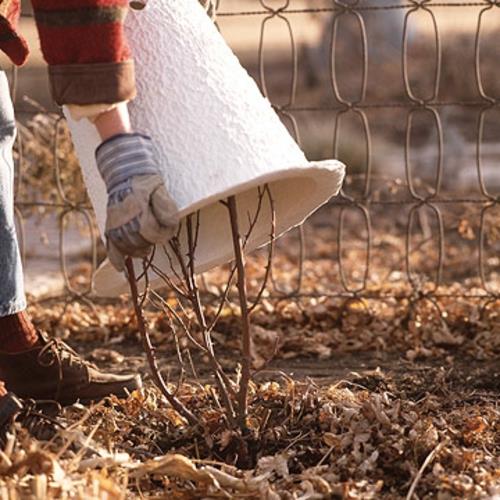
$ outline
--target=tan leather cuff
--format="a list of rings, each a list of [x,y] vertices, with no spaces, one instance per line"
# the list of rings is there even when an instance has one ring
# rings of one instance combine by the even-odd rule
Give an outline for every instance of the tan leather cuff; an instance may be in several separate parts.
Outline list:
[[[74,104],[78,105],[116,103],[122,101],[132,100],[136,94],[134,64],[132,59],[125,62],[59,65],[49,66],[49,75],[52,95],[56,103],[60,105],[67,104]]]

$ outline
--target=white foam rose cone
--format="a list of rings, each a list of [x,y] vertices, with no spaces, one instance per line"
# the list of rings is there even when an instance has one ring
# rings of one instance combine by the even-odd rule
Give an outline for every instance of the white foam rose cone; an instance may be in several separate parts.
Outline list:
[[[134,130],[149,134],[154,140],[158,162],[170,193],[176,201],[182,218],[200,210],[200,225],[195,264],[196,272],[202,272],[233,259],[233,247],[228,211],[219,201],[232,195],[236,197],[242,235],[248,231],[248,214],[254,214],[258,203],[257,187],[269,184],[274,203],[277,236],[297,225],[340,190],[345,171],[344,165],[334,160],[309,162],[256,84],[239,62],[197,0],[156,0],[140,11],[130,11],[126,23],[126,30],[135,60],[138,96],[129,106]],[[65,111],[100,232],[104,239],[107,195],[95,163],[94,152],[100,141],[95,129],[87,120],[73,121]],[[106,260],[95,274],[95,292],[102,296],[115,296],[128,290],[127,279]],[[246,252],[268,243],[271,231],[271,213],[269,201],[264,201],[262,210],[246,246]],[[168,275],[172,274],[169,261],[163,251],[156,251],[154,264]],[[163,285],[164,281],[152,273],[150,283],[153,287]],[[136,273],[142,272],[142,261],[136,260]]]

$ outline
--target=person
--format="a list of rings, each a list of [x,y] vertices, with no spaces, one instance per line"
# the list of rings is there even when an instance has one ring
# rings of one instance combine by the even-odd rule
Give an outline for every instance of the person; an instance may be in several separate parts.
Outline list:
[[[43,55],[48,67],[51,92],[56,104],[67,106],[73,118],[91,120],[99,132],[102,142],[95,152],[97,165],[108,192],[106,239],[109,258],[116,269],[123,270],[125,257],[145,257],[154,244],[167,241],[173,234],[178,223],[175,206],[159,173],[151,138],[132,129],[127,105],[135,96],[134,63],[124,32],[124,22],[129,6],[127,0],[31,0]],[[59,339],[51,338],[36,329],[26,311],[22,266],[14,222],[13,199],[13,171],[12,148],[16,133],[14,114],[5,72],[0,71],[0,283],[0,396],[4,396],[10,391],[20,398],[54,400],[65,406],[78,401],[85,403],[99,400],[111,394],[122,397],[141,387],[141,379],[137,374],[117,375],[100,371]],[[28,54],[28,45],[16,29],[20,10],[19,0],[0,0],[0,47],[15,65],[23,65]]]

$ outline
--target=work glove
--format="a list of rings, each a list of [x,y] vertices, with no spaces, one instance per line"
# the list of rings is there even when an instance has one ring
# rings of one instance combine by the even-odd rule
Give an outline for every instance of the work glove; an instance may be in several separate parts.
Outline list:
[[[108,196],[107,212],[105,232],[108,255],[111,263],[117,270],[122,271],[125,267],[125,257],[147,257],[155,244],[165,244],[176,233],[179,221],[177,206],[169,194],[154,157],[153,145],[150,137],[137,133],[125,133],[113,136],[102,143],[95,152],[98,169],[106,185]]]

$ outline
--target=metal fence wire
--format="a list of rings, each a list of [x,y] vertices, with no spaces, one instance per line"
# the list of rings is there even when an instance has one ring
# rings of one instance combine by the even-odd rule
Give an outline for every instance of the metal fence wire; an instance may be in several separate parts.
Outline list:
[[[348,177],[340,195],[291,236],[278,252],[293,248],[288,262],[294,263],[287,277],[274,279],[271,294],[277,297],[337,297],[345,301],[398,299],[407,301],[430,300],[443,312],[442,298],[460,298],[477,302],[482,310],[499,300],[500,196],[498,166],[500,150],[498,146],[500,88],[497,84],[498,36],[500,1],[366,0],[201,0],[223,34],[232,26],[245,25],[253,40],[246,49],[244,63],[296,139],[312,159],[336,156],[348,164]],[[62,116],[47,118],[52,131],[49,140],[53,155],[53,197],[38,201],[32,175],[27,179],[26,136],[21,128],[17,144],[16,215],[22,241],[27,240],[23,230],[36,207],[58,219],[60,269],[64,279],[66,300],[92,299],[92,277],[98,261],[99,247],[92,211],[87,200],[69,193],[71,182],[65,174],[67,150]],[[76,282],[68,268],[67,228],[73,216],[79,217],[91,238],[90,251],[84,258],[90,265],[87,278]],[[330,287],[313,286],[305,279],[311,267],[331,263]],[[449,26],[449,20],[464,17],[475,27],[464,31]],[[317,240],[330,244],[326,255],[317,249]],[[11,79],[13,95],[23,69]],[[384,287],[384,283],[399,281],[403,286]]]

